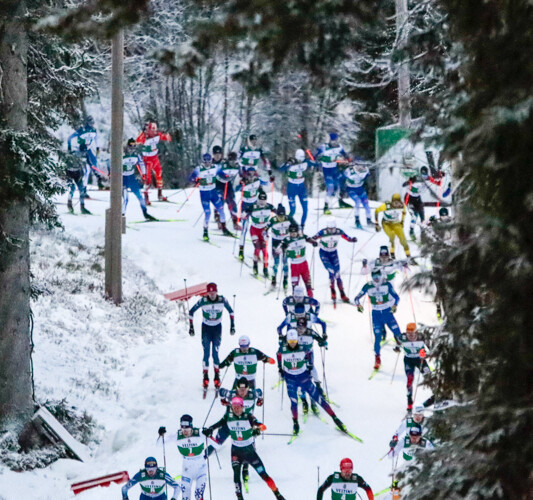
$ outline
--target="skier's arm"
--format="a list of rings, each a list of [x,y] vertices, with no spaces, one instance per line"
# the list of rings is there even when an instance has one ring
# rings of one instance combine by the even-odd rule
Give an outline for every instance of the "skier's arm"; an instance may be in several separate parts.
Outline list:
[[[324,231],[325,230],[321,229],[311,238],[316,241],[324,236]]]
[[[139,472],[133,476],[122,488],[122,498],[125,500],[129,499],[128,498],[128,491],[134,486],[141,480],[141,472]]]
[[[263,361],[265,363],[274,364],[275,362],[275,360],[267,355],[261,351],[257,349],[255,349],[255,352],[259,361]]]
[[[235,334],[235,330],[234,313],[233,309],[232,309],[227,300],[227,299],[224,298],[224,306],[228,312],[230,317],[230,334]]]
[[[191,173],[188,178],[189,183],[196,183],[198,179],[199,169],[199,167],[196,167]]]
[[[394,306],[395,305],[397,305],[400,299],[400,298],[393,288],[391,283],[389,282],[387,282],[388,289],[390,294],[393,298],[395,302]]]
[[[313,322],[319,324],[322,328],[323,337],[324,336],[328,337],[327,336],[326,332],[327,326],[325,322],[326,321],[321,320],[316,314]]]
[[[281,336],[282,334],[283,328],[289,324],[287,320],[287,316],[288,317],[287,315],[282,322],[277,328],[278,335]]]
[[[313,239],[305,235],[303,235],[303,236],[307,242],[311,244],[315,247],[319,244]]]
[[[172,498],[171,500],[179,498],[178,497],[178,495],[181,490],[180,484],[174,480],[170,474],[166,473],[165,474],[165,482],[174,489],[173,493]]]
[[[72,152],[72,140],[78,137],[79,135],[78,131],[76,131],[70,135],[67,141],[67,148],[69,152]]]
[[[393,440],[395,436],[397,441],[399,436],[403,435],[406,431],[407,429],[406,420],[404,419],[396,430],[394,435],[393,438]]]
[[[171,142],[171,136],[169,133],[165,133],[159,132],[158,135],[159,133],[160,140],[164,141]]]
[[[355,237],[351,237],[346,234],[342,229],[339,229],[341,237],[345,240],[352,243],[357,241],[357,238]]]
[[[323,496],[326,490],[331,486],[333,481],[334,476],[333,474],[329,476],[328,477],[325,481],[319,488],[317,494],[317,500],[323,500]]]
[[[144,176],[146,175],[146,168],[145,164],[140,155],[138,155],[137,158],[137,166],[139,167],[141,175]]]
[[[144,132],[141,132],[137,138],[136,141],[137,143],[144,144],[146,140],[146,136]]]
[[[313,308],[314,306],[314,312],[316,316],[318,316],[320,311],[320,303],[317,299],[313,298],[309,298],[309,303]]]
[[[282,303],[282,305],[285,315],[288,315],[288,309],[287,304],[288,298],[285,298]]]
[[[229,355],[221,362],[219,366],[221,368],[229,367],[234,360],[235,350],[232,350]]]
[[[358,295],[354,298],[354,302],[356,306],[359,306],[360,304],[360,299],[367,293],[369,286],[369,284],[365,284],[362,288]]]
[[[208,427],[203,429],[202,432],[204,435],[209,436],[211,435],[213,431],[225,425],[226,425],[227,419],[227,414],[225,414],[220,420]]]
[[[363,489],[366,493],[368,497],[368,500],[374,500],[374,495],[371,488],[370,487],[363,479],[363,478],[357,475],[356,474],[357,479],[357,483],[359,487]]]
[[[197,301],[197,302],[189,311],[189,319],[191,323],[193,320],[194,313],[201,307],[203,300],[204,299],[201,299]]]

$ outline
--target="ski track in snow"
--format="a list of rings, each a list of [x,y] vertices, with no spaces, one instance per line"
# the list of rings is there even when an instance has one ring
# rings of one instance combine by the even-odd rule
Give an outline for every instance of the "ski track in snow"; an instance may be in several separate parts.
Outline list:
[[[188,321],[176,303],[167,302],[161,294],[183,288],[186,277],[188,286],[214,280],[231,305],[235,294],[236,336],[229,336],[229,317],[224,313],[221,360],[236,346],[239,335],[247,334],[253,345],[273,357],[278,347],[275,327],[283,320],[282,297],[276,300],[276,292],[264,296],[265,284],[250,277],[248,271],[232,256],[235,240],[221,236],[212,221],[210,227],[211,240],[222,248],[200,242],[203,218],[193,227],[202,210],[197,192],[177,215],[178,204],[154,203],[148,211],[158,218],[188,220],[184,222],[149,223],[138,225],[123,236],[123,260],[124,304],[117,308],[102,298],[104,277],[101,247],[104,243],[104,213],[108,203],[86,202],[87,208],[99,216],[61,216],[66,231],[47,234],[39,230],[32,235],[32,271],[37,285],[46,291],[34,304],[34,359],[36,395],[39,400],[62,399],[93,416],[100,427],[98,444],[91,444],[92,458],[89,463],[63,459],[46,468],[18,474],[0,466],[0,498],[10,500],[121,499],[120,485],[90,490],[75,497],[69,490],[72,483],[123,470],[132,476],[143,466],[145,457],[153,454],[163,466],[163,449],[156,444],[158,426],[165,425],[170,434],[177,431],[179,417],[184,413],[192,414],[195,426],[202,426],[214,394],[211,387],[206,400],[202,400],[200,313],[195,315],[196,337],[188,336]],[[321,483],[346,456],[354,459],[354,471],[364,477],[376,493],[390,484],[391,460],[377,461],[387,451],[389,439],[405,415],[406,395],[403,362],[399,361],[394,382],[390,383],[396,357],[390,345],[382,349],[382,370],[369,382],[374,360],[367,301],[362,315],[354,307],[340,303],[334,311],[329,294],[329,280],[316,251],[309,246],[307,252],[316,297],[323,303],[321,317],[327,321],[329,348],[326,352],[326,374],[330,398],[341,407],[333,409],[352,432],[365,440],[362,445],[340,434],[324,412],[328,425],[311,415],[306,424],[300,419],[304,434],[288,447],[286,437],[264,436],[256,441],[257,450],[269,473],[287,500],[308,500],[316,497],[318,469]],[[278,380],[277,367],[266,364],[265,423],[271,433],[291,433],[292,423],[286,392],[281,410],[281,389],[270,389]],[[357,254],[353,263],[351,288],[348,292],[352,246],[342,239],[339,244],[341,270],[348,295],[352,300],[367,278],[360,274],[361,258],[374,259],[387,239],[382,231]],[[213,500],[234,500],[229,439],[219,452],[221,471],[214,454],[210,460]],[[352,210],[334,211],[338,226],[358,238],[356,252],[374,233],[355,230]],[[435,309],[428,297],[415,290],[413,300],[418,323],[436,324]],[[409,295],[399,291],[404,275],[395,278],[395,288],[402,298],[396,316],[402,330],[413,317]],[[249,500],[273,499],[271,491],[255,473],[251,471]],[[316,209],[318,200],[311,199],[306,234],[312,236],[326,221]],[[174,447],[166,446],[167,469],[173,476],[181,474],[181,459]],[[137,200],[131,195],[127,213],[128,221],[143,219]],[[207,421],[208,425],[222,417],[224,409],[217,400]],[[235,375],[231,366],[222,385],[229,388]],[[315,347],[315,363],[322,378],[321,352]],[[94,199],[108,200],[108,192],[90,191]],[[430,395],[426,388],[419,388],[416,401],[420,402]],[[170,199],[181,204],[189,190],[177,193]],[[244,253],[250,260],[253,246],[247,242]],[[138,485],[129,493],[131,499],[140,497]],[[262,388],[262,365],[258,370],[258,386]],[[262,408],[256,409],[256,416],[262,421]],[[403,257],[403,249],[397,248],[398,259]],[[280,201],[280,194],[275,192],[275,205]],[[208,486],[204,498],[209,499]]]

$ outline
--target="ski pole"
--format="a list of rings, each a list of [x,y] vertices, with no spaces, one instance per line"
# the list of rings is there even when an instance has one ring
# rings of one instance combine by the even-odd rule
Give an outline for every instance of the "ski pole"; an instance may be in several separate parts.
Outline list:
[[[195,227],[199,221],[201,217],[201,216],[205,214],[203,211],[201,211],[198,217],[195,222],[194,221],[193,227]]]
[[[317,466],[317,480],[318,488],[320,488],[320,468],[321,467]]]
[[[206,447],[206,456],[207,466],[207,470],[209,489],[210,500],[212,500],[211,478],[210,471],[210,466],[209,455],[207,454],[208,444],[207,440],[207,436],[205,437]]]
[[[262,435],[273,436],[284,436],[291,437],[295,436],[293,434],[283,433],[262,433]]]
[[[410,301],[413,317],[414,322],[416,323],[416,317],[413,300],[411,290],[408,286],[409,298],[410,296]],[[404,274],[406,279],[408,279],[407,271],[404,267]]]
[[[188,299],[189,299],[188,295],[187,284],[187,280],[188,279],[184,278],[185,292],[186,296],[187,314],[186,322],[190,317],[190,311]]]
[[[329,394],[328,390],[327,383],[325,368],[325,354],[324,349],[322,346],[320,349],[322,361],[323,373],[323,377],[324,385],[326,393],[326,396],[329,402]]]
[[[394,379],[397,366],[400,354],[400,352],[398,352],[394,368],[391,379],[390,385],[392,385]]]
[[[203,423],[202,428],[206,426],[205,425],[212,409],[215,401],[216,400],[218,395],[218,390],[216,393],[215,391],[215,395],[213,398],[211,405]],[[222,385],[222,383],[226,375],[228,368],[227,366],[222,377],[220,384]]]
[[[381,461],[389,455],[393,449],[391,448],[386,454],[379,459],[379,461]]]
[[[264,424],[265,414],[265,366],[266,366],[264,362],[263,365],[263,381],[262,386],[263,396],[262,415],[262,421]],[[264,439],[264,438],[265,437],[261,438]]]
[[[164,457],[164,465],[165,475],[167,471],[166,460],[165,441],[164,434],[162,434],[163,453]],[[165,482],[165,492],[168,499],[168,486],[166,480]]]
[[[197,182],[196,185],[189,195],[187,197],[183,203],[177,210],[178,214],[180,212],[183,207],[187,202],[198,187],[199,185]]]
[[[350,297],[351,288],[352,274],[354,258],[355,248],[355,243],[352,248],[352,252],[350,268],[350,273],[348,287],[348,297]]]
[[[417,379],[415,387],[415,389],[413,397],[413,403],[416,399],[417,389],[418,389],[420,377],[421,372],[420,367],[418,371]]]
[[[219,465],[219,469],[222,470],[221,464],[219,458],[217,451],[213,446],[213,448],[214,452],[217,459],[218,465]]]

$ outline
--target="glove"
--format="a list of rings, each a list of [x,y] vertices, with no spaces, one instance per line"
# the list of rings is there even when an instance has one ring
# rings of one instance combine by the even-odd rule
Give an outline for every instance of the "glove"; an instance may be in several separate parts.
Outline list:
[[[421,359],[425,359],[426,355],[425,349],[420,349],[419,354]]]
[[[279,375],[282,380],[284,379],[284,373],[282,369],[279,369],[278,371]]]
[[[142,175],[142,181],[144,186],[146,187],[147,183],[147,179],[146,175]]]
[[[363,259],[362,262],[362,266],[365,267],[367,266],[368,262],[368,260],[367,259]]]
[[[230,404],[230,402],[228,400],[221,398],[221,400],[220,400],[222,405],[225,406],[229,406]]]
[[[350,240],[349,241],[353,243],[357,242],[357,238],[356,237],[352,237],[348,239]]]
[[[326,340],[322,340],[318,342],[319,346],[321,347],[325,347],[327,350],[328,344]]]
[[[269,180],[272,184],[275,180],[275,179],[274,175],[270,174],[269,179]]]
[[[391,450],[395,450],[394,449],[398,443],[398,436],[396,435],[395,434],[389,444]]]
[[[212,434],[213,430],[210,428],[203,428],[202,431],[202,435],[203,433],[206,437],[210,437]]]
[[[261,431],[258,427],[254,427],[252,431],[252,435],[255,436],[259,436],[261,433]]]
[[[375,229],[377,233],[378,232],[381,231],[381,227],[376,221],[375,225]]]
[[[159,428],[158,431],[159,436],[165,436],[163,435],[167,432],[165,427],[163,426]]]
[[[258,398],[256,402],[257,407],[258,406],[262,406],[264,402],[264,399],[262,398]]]
[[[422,371],[424,372],[422,373],[426,375],[429,374],[431,372],[431,368],[430,370],[429,366],[425,366]]]
[[[275,364],[275,360],[272,358],[268,357],[264,362],[266,363],[273,364],[271,365]]]
[[[399,346],[398,347],[397,345],[393,347],[393,351],[397,353],[400,353],[401,350]]]
[[[397,312],[397,307],[398,306],[394,305],[392,306],[391,307],[391,311],[393,314]]]
[[[318,245],[318,244],[315,240],[311,240],[311,243],[313,247],[317,247]]]
[[[230,335],[235,335],[236,331],[235,329],[235,325],[233,321],[232,321],[230,325]]]
[[[192,323],[190,323],[189,334],[190,336],[194,336],[195,334],[194,327]]]
[[[358,304],[357,307],[358,312],[363,313],[364,309],[362,305]]]

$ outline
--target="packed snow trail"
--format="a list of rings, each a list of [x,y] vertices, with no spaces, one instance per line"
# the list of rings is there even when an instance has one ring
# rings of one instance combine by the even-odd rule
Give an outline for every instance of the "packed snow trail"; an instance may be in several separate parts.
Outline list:
[[[167,331],[149,332],[150,317],[144,318],[145,340],[137,334],[128,342],[128,328],[109,324],[111,305],[101,299],[102,310],[94,310],[94,302],[87,320],[103,331],[117,332],[120,340],[103,340],[114,361],[87,358],[79,336],[83,322],[74,327],[67,320],[55,339],[43,338],[39,300],[35,306],[35,377],[38,398],[62,399],[91,414],[104,429],[89,464],[64,459],[45,469],[18,474],[0,468],[0,498],[15,499],[53,500],[74,498],[69,488],[71,483],[126,469],[132,477],[143,465],[146,457],[153,454],[163,466],[163,448],[156,445],[158,426],[165,425],[169,433],[176,433],[180,416],[186,412],[193,416],[195,426],[202,426],[214,394],[211,384],[206,400],[202,400],[202,353],[199,318],[195,318],[196,337],[188,336],[188,319],[183,315],[178,323],[178,304],[167,304],[158,308],[168,317],[153,322],[158,330],[165,323]],[[306,424],[300,419],[303,434],[288,447],[286,436],[261,436],[255,444],[266,469],[287,500],[315,499],[319,473],[321,482],[336,469],[344,456],[354,460],[354,472],[363,476],[376,493],[390,485],[391,462],[378,460],[388,449],[388,441],[406,413],[406,379],[400,359],[393,384],[390,379],[397,357],[390,344],[382,349],[382,369],[369,381],[374,366],[373,335],[370,328],[367,302],[362,315],[352,305],[340,303],[333,310],[327,272],[321,264],[317,251],[308,246],[308,259],[316,298],[322,302],[321,317],[327,322],[329,347],[325,359],[329,398],[338,405],[334,410],[350,431],[363,439],[363,445],[338,432],[325,413],[327,424],[310,414]],[[250,270],[233,257],[239,251],[234,239],[220,235],[213,221],[210,226],[211,245],[201,241],[202,225],[201,204],[196,192],[177,214],[190,189],[177,192],[164,191],[173,203],[153,203],[148,212],[160,219],[180,219],[179,222],[129,223],[143,219],[137,200],[130,201],[127,213],[128,229],[123,238],[125,308],[139,293],[151,296],[183,288],[185,277],[189,286],[206,281],[216,281],[220,293],[235,305],[236,336],[229,336],[229,319],[225,314],[220,352],[221,360],[236,346],[239,335],[248,334],[253,346],[274,357],[278,347],[276,328],[284,316],[278,291],[264,295],[270,285],[251,277]],[[351,300],[368,278],[360,273],[362,258],[376,259],[380,246],[389,243],[383,232],[375,236],[374,229],[355,230],[353,210],[334,210],[337,226],[357,239],[349,291],[352,244],[341,240],[338,249],[346,292]],[[64,205],[57,205],[66,233],[89,247],[104,245],[104,215],[109,193],[93,191],[86,205],[94,216],[69,216]],[[265,421],[268,433],[292,433],[292,421],[286,392],[282,400],[281,387],[271,389],[278,381],[277,366],[265,365]],[[401,292],[402,274],[393,282],[401,299],[396,317],[403,332],[407,323],[413,320],[413,307],[418,323],[436,324],[435,308],[429,297],[412,291],[412,304],[408,292]],[[222,470],[213,454],[210,460],[213,500],[234,500],[229,440],[218,453]],[[71,385],[71,374],[89,365],[88,377],[98,377],[110,384],[109,395],[87,392]],[[251,471],[248,498],[258,500],[275,498],[261,479]],[[316,210],[317,200],[309,199],[310,215],[304,232],[310,236],[325,225],[326,217]],[[82,493],[78,499],[120,499],[119,484]],[[174,476],[181,474],[181,459],[174,447],[166,446],[167,470]],[[206,425],[212,424],[222,416],[225,410],[216,400]],[[136,289],[141,269],[155,286]],[[229,388],[235,375],[231,366],[221,386]],[[321,354],[315,346],[315,365],[322,378]],[[416,394],[420,404],[430,393],[421,387]],[[247,240],[245,250],[247,262],[251,264],[252,244]],[[138,498],[138,488],[130,490],[130,499]],[[261,365],[258,374],[258,387],[263,386]],[[275,206],[282,196],[275,192]],[[404,257],[400,246],[397,257]],[[415,256],[418,250],[410,242]],[[261,420],[261,408],[255,414]]]

